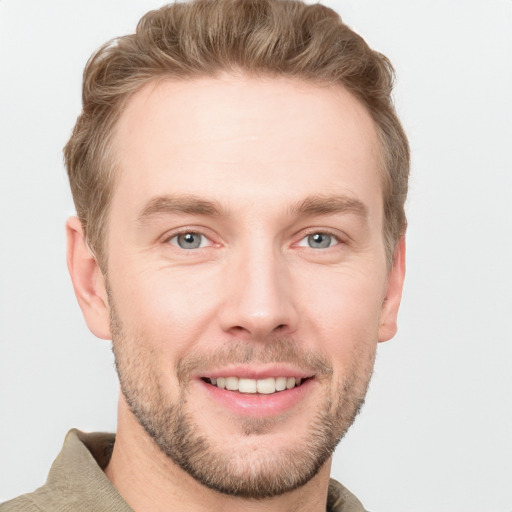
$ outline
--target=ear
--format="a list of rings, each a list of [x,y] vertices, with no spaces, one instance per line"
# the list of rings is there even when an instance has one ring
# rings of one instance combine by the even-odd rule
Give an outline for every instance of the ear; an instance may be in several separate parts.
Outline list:
[[[405,275],[405,234],[399,240],[395,249],[393,260],[393,265],[388,274],[386,295],[382,307],[381,315],[379,321],[379,332],[378,341],[382,342],[390,340],[397,333],[397,319],[402,293],[403,286]]]
[[[66,224],[67,250],[67,263],[74,289],[78,302],[90,331],[98,337],[104,339],[111,339],[110,324],[110,315],[105,280],[95,257],[87,245],[82,225],[78,217],[70,217]]]

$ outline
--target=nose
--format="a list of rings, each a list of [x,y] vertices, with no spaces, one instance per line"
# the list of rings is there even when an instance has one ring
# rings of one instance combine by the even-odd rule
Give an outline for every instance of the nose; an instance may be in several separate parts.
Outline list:
[[[238,337],[256,340],[263,340],[272,334],[291,334],[297,329],[298,317],[294,294],[293,280],[289,267],[281,256],[270,248],[266,250],[255,250],[241,251],[235,261],[231,261],[226,284],[223,306],[220,312],[220,320],[221,328],[226,332]]]

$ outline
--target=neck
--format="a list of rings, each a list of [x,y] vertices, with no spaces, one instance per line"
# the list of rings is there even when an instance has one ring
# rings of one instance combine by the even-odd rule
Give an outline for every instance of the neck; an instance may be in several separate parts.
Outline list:
[[[202,485],[179,467],[162,452],[137,421],[122,398],[119,405],[118,428],[114,449],[111,460],[104,472],[130,507],[138,512],[205,512],[213,510],[221,512],[248,511],[255,512],[292,511],[325,512],[326,506],[331,460],[327,461],[316,476],[300,488],[276,497],[258,500],[233,497],[219,493]]]

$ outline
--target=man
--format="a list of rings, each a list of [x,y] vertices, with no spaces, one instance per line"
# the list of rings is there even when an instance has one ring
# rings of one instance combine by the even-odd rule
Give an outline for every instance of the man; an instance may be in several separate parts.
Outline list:
[[[2,505],[1,510],[102,510],[171,511],[227,510],[362,511],[364,506],[345,488],[329,478],[332,453],[361,408],[373,367],[377,342],[393,337],[404,276],[405,202],[409,162],[407,141],[391,104],[392,70],[386,58],[372,50],[327,7],[277,0],[200,0],[185,4],[174,4],[145,15],[135,33],[104,45],[89,62],[84,75],[83,110],[64,153],[78,216],[67,222],[68,264],[75,292],[90,330],[98,337],[112,340],[121,388],[117,435],[70,432],[43,488]]]

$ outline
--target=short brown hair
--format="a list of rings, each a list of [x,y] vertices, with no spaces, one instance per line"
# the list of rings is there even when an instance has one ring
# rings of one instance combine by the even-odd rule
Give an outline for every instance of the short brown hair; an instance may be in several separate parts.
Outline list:
[[[102,268],[106,269],[105,235],[107,228],[106,220],[115,178],[115,161],[111,152],[111,142],[117,121],[130,96],[149,82],[159,78],[189,79],[216,75],[228,71],[241,71],[252,75],[283,76],[320,84],[339,84],[351,92],[368,110],[375,122],[382,147],[384,208],[384,240],[388,262],[391,263],[395,245],[406,226],[404,207],[408,186],[409,164],[409,149],[406,136],[396,115],[391,98],[394,74],[392,66],[386,57],[370,48],[362,38],[345,25],[335,11],[319,4],[310,5],[294,0],[193,0],[185,3],[177,2],[147,13],[139,22],[135,33],[112,40],[99,49],[88,61],[83,78],[83,109],[77,121],[70,139],[64,149],[65,160],[75,205],[89,244],[94,251]]]

